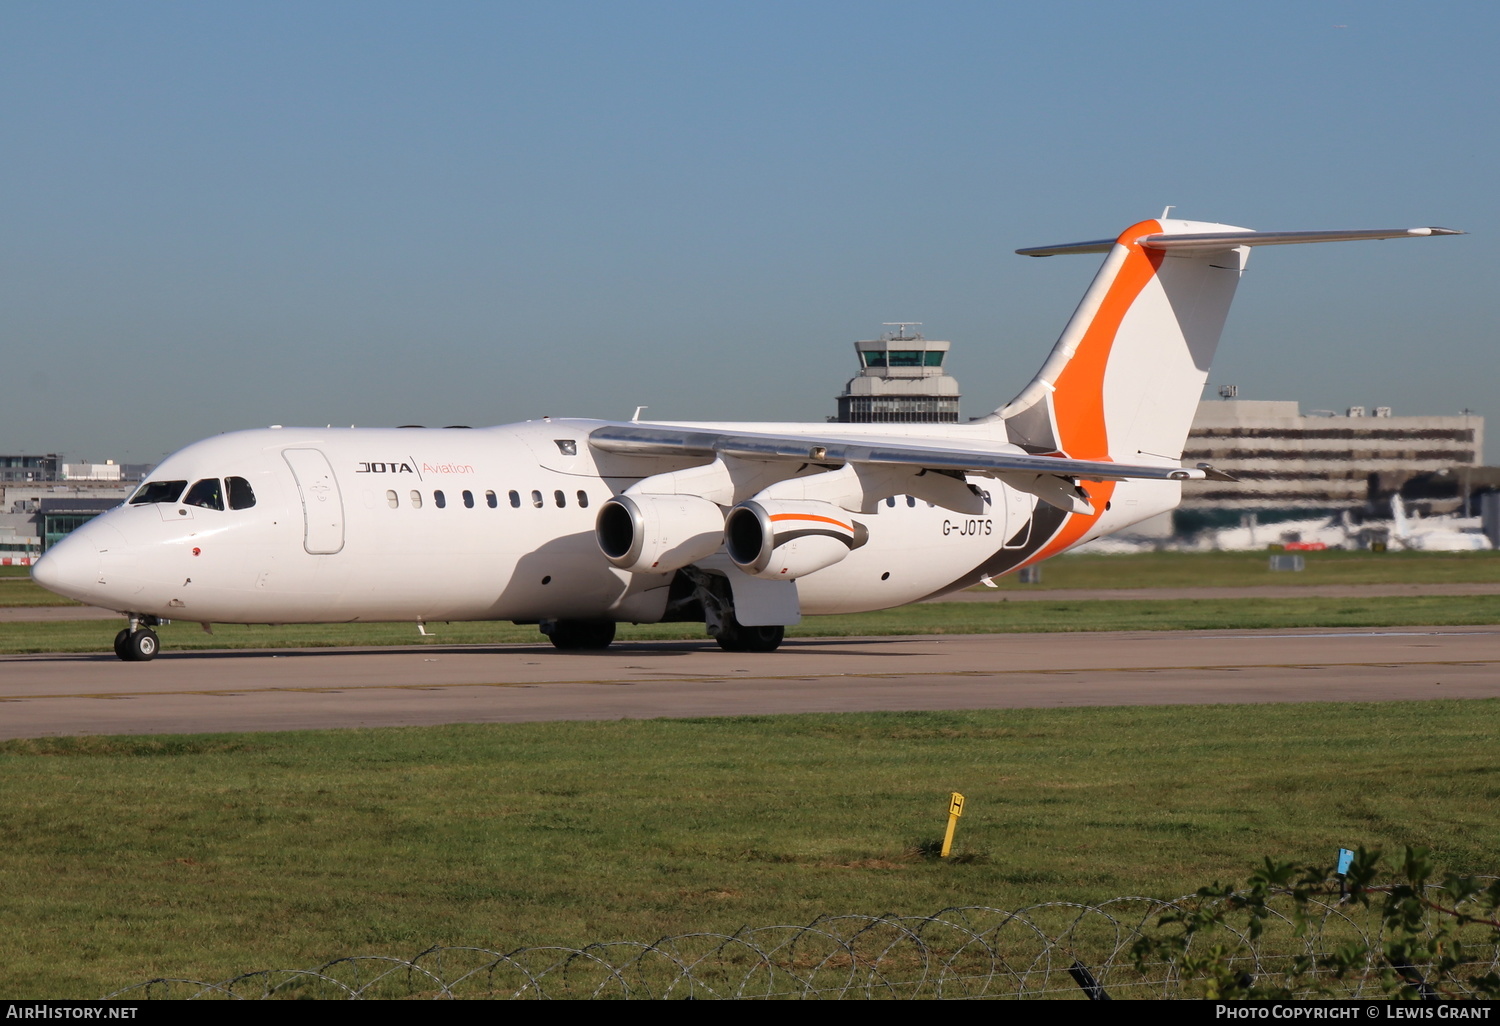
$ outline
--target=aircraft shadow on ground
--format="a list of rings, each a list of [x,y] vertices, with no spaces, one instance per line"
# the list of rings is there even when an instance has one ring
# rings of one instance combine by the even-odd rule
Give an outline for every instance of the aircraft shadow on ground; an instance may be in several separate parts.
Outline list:
[[[683,657],[701,653],[720,655],[714,640],[702,639],[630,642],[616,642],[606,649],[559,652],[548,643],[534,644],[519,643],[497,644],[367,646],[314,648],[164,650],[156,661],[313,658],[425,654],[460,655],[533,655],[543,658],[574,658],[609,659],[632,653],[646,655]],[[784,643],[779,653],[766,654],[772,660],[793,653],[826,656],[842,656],[849,645],[867,643],[869,639],[843,637],[792,639]],[[82,662],[118,662],[111,652],[83,653],[30,653],[3,657],[4,662],[27,663],[66,660]],[[900,647],[912,644],[910,640],[893,638],[876,641],[885,648],[880,654],[894,658],[926,657],[927,653],[902,651]],[[737,660],[737,654],[721,653],[726,661]]]

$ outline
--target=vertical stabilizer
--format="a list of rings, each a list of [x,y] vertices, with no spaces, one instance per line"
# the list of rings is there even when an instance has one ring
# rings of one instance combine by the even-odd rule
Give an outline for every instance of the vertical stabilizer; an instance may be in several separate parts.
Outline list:
[[[1163,218],[1136,223],[1113,239],[1018,250],[1019,254],[1039,257],[1072,253],[1106,253],[1105,262],[1039,373],[1015,399],[982,421],[1004,423],[1009,440],[1034,452],[1059,452],[1078,458],[1139,462],[1143,457],[1178,461],[1250,247],[1456,235],[1464,232],[1441,227],[1263,232],[1226,225]]]
[[[1072,457],[1139,462],[1144,456],[1178,462],[1249,250],[1242,242],[1249,230],[1226,225],[1176,220],[1147,220],[1131,226],[1113,240],[1027,252],[1037,255],[1066,252],[1108,252],[1103,265],[1037,376],[1013,401],[991,415],[1005,423],[1010,440],[1034,452],[1060,452]],[[1166,241],[1179,234],[1196,238],[1226,236],[1218,245],[1178,248]]]

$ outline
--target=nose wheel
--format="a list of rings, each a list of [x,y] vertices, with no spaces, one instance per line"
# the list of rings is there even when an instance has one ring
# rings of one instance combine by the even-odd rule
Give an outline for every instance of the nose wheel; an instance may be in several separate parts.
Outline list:
[[[116,636],[114,642],[114,651],[118,658],[124,661],[149,661],[155,658],[159,650],[159,639],[156,632],[147,627],[122,629]]]

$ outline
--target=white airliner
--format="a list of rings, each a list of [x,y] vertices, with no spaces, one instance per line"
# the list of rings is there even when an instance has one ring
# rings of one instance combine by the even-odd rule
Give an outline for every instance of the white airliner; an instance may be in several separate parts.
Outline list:
[[[1414,551],[1442,551],[1451,552],[1491,550],[1495,547],[1484,533],[1481,517],[1440,516],[1427,518],[1409,516],[1404,500],[1397,494],[1392,496],[1392,540],[1402,548]]]
[[[1026,255],[1106,253],[1101,269],[1038,374],[1010,403],[969,424],[646,423],[553,418],[482,429],[273,429],[235,432],[195,443],[167,458],[125,504],[89,522],[49,550],[32,572],[44,588],[127,616],[114,650],[125,661],[151,660],[160,646],[153,627],[170,619],[204,623],[385,622],[492,621],[535,623],[561,649],[602,648],[612,642],[616,622],[697,621],[728,651],[772,651],[802,615],[883,609],[966,588],[1174,508],[1182,481],[1215,474],[1209,466],[1183,467],[1182,450],[1237,283],[1252,246],[1461,234],[1445,228],[1268,233],[1164,217],[1134,224],[1114,239],[1019,250]]]

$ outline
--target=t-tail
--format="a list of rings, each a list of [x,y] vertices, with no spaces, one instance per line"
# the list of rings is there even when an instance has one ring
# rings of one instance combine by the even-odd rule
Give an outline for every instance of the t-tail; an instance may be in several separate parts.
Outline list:
[[[1034,453],[1055,453],[1074,458],[1128,463],[1179,462],[1234,293],[1253,246],[1464,234],[1452,229],[1432,227],[1376,230],[1263,232],[1227,225],[1162,218],[1144,221],[1127,228],[1117,238],[1018,250],[1020,254],[1038,257],[1074,253],[1107,253],[1105,261],[1039,373],[1011,402],[984,419],[1004,423],[1009,440]]]

